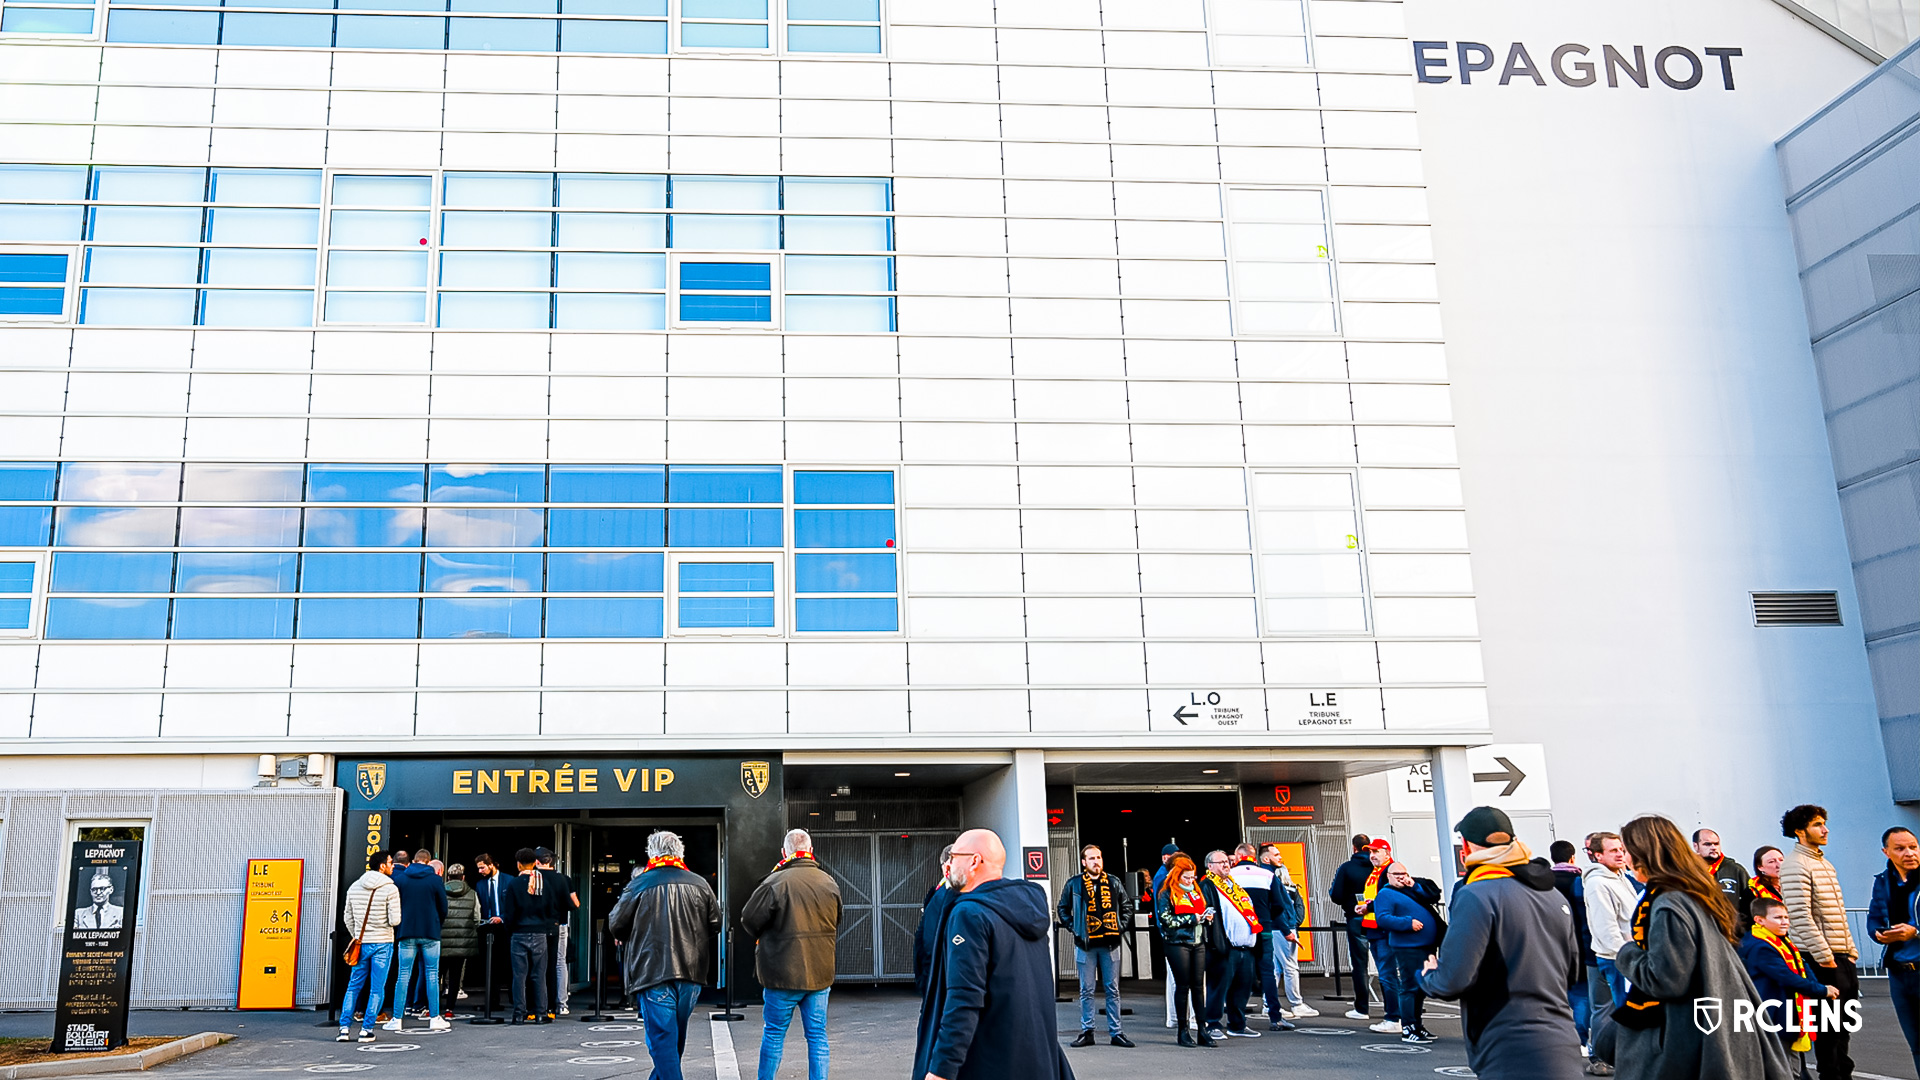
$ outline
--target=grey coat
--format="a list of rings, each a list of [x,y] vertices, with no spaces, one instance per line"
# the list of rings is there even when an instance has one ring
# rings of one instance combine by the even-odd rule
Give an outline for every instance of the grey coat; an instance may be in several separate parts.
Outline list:
[[[1733,946],[1725,939],[1711,915],[1692,897],[1670,890],[1658,894],[1650,908],[1645,949],[1628,940],[1615,959],[1621,974],[1637,988],[1664,1003],[1664,1029],[1630,1030],[1611,1023],[1606,1026],[1613,1042],[1612,1060],[1620,1080],[1787,1080],[1792,1074],[1778,1036],[1755,1030],[1735,1033],[1732,1022],[1733,1001],[1742,997],[1757,1003],[1760,997]],[[1696,998],[1719,998],[1719,1025],[1713,1034],[1702,1033],[1695,1021]],[[1606,1046],[1597,1044],[1596,1053],[1604,1054]]]

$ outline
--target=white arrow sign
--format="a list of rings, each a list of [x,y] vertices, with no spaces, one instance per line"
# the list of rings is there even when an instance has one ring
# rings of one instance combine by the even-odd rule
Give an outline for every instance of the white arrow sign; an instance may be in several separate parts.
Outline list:
[[[1496,744],[1468,748],[1467,755],[1474,803],[1496,806],[1509,812],[1551,810],[1551,804],[1543,744]]]

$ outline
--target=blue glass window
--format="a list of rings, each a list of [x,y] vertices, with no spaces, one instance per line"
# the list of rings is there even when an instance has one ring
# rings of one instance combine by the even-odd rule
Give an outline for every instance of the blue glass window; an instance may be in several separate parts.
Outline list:
[[[889,471],[796,471],[794,475],[794,500],[796,504],[877,504],[892,505],[894,501],[893,473]]]
[[[0,594],[32,593],[35,566],[34,562],[0,562]]]
[[[426,591],[460,593],[536,592],[543,588],[542,556],[536,553],[459,553],[430,554],[426,558]]]
[[[86,324],[114,326],[192,326],[197,308],[197,295],[193,290],[137,289],[88,289],[81,290],[79,321]]]
[[[714,628],[771,628],[774,624],[774,601],[772,597],[727,597],[685,596],[678,599],[678,624],[685,629]]]
[[[745,250],[773,250],[780,247],[780,220],[775,215],[711,214],[674,214],[672,220],[672,242],[674,247],[685,249]]]
[[[892,554],[801,554],[796,556],[794,587],[796,593],[894,593],[897,588],[896,557]]]
[[[776,510],[718,509],[671,509],[669,513],[669,541],[672,546],[695,547],[779,547],[782,543],[781,511]]]
[[[590,20],[569,19],[561,21],[560,48],[562,52],[630,54],[664,54],[667,50],[667,26],[666,22]],[[658,636],[656,613],[655,631],[651,636]]]
[[[461,502],[470,503],[537,503],[545,501],[546,486],[545,469],[541,466],[486,465],[436,465],[431,467],[428,501],[435,503]]]
[[[878,26],[851,26],[793,25],[788,26],[788,50],[794,52],[881,53],[881,32]]]
[[[52,500],[54,491],[55,467],[52,463],[29,462],[0,463],[0,502]]]
[[[312,501],[343,502],[423,502],[424,484],[424,468],[416,465],[316,465],[308,468],[308,498]]]
[[[187,507],[180,512],[179,545],[195,547],[298,547],[300,532],[300,512],[298,508],[224,507]]]
[[[809,256],[789,255],[786,260],[786,290],[791,293],[833,293],[890,292],[894,287],[892,258],[887,256]]]
[[[624,509],[610,508],[571,510],[557,508],[549,511],[549,545],[555,547],[659,547],[665,544],[665,512],[658,509]]]
[[[220,15],[217,11],[202,12],[139,10],[115,8],[110,11],[106,35],[109,42],[157,43],[166,44],[217,44]]]
[[[63,501],[100,502],[170,502],[179,499],[182,470],[178,463],[68,462],[61,465],[59,495]]]
[[[45,506],[0,507],[0,547],[38,547],[48,544],[53,508]]]
[[[424,603],[422,636],[428,638],[536,638],[540,636],[542,603],[538,598],[428,599]]]
[[[790,213],[819,214],[851,214],[884,213],[892,210],[890,181],[883,178],[788,178],[784,180],[784,208]]]
[[[172,585],[174,556],[170,553],[128,552],[96,553],[59,552],[53,558],[50,591],[59,593],[168,593]]]
[[[8,4],[0,18],[0,31],[39,34],[91,34],[93,26],[93,8],[37,8]]]
[[[897,632],[899,628],[898,605],[895,598],[814,598],[802,597],[795,600],[795,630],[801,632]]]
[[[63,254],[14,254],[0,253],[0,315],[61,315],[65,309],[68,256]]]
[[[454,18],[449,19],[448,48],[456,50],[553,52],[557,49],[557,28],[555,20],[498,18]]]
[[[171,547],[175,544],[177,511],[170,508],[110,508],[62,506],[58,508],[55,520],[55,543],[60,546],[83,547]]]
[[[67,242],[80,239],[85,209],[79,205],[0,205],[0,242]],[[24,165],[0,165],[0,200],[84,200],[87,192],[87,168],[81,167]]]
[[[432,508],[427,511],[427,545],[431,547],[536,547],[541,545],[543,536],[543,513],[537,509],[464,509]]]
[[[182,500],[193,502],[300,502],[303,484],[303,469],[300,465],[277,464],[214,464],[195,463],[184,466]]]
[[[295,591],[297,557],[291,553],[232,552],[209,553],[182,553],[178,559],[175,591],[183,593],[270,593]]]
[[[293,637],[295,605],[294,599],[240,599],[184,598],[175,601],[171,636],[176,639],[284,639]]]
[[[885,251],[891,248],[890,219],[883,217],[814,217],[789,215],[785,220],[785,246],[791,251]]]
[[[663,635],[664,605],[662,597],[554,597],[547,600],[546,636],[550,638],[658,638]]]
[[[550,471],[550,501],[557,503],[657,503],[665,501],[665,470],[659,465],[554,465]]]
[[[772,591],[774,584],[773,564],[769,563],[703,562],[684,562],[679,565],[678,588],[680,592],[743,592]]]
[[[774,564],[767,562],[688,562],[679,563],[677,571],[676,623],[682,629],[725,628],[772,628],[775,624],[774,590],[775,578]]]
[[[301,599],[298,604],[298,637],[320,639],[409,639],[420,637],[420,601],[416,599],[379,598],[375,599]]]
[[[801,548],[876,548],[893,546],[895,535],[893,510],[795,510],[795,546]]]
[[[391,553],[310,553],[302,556],[301,592],[306,593],[337,593],[382,592],[411,593],[422,591],[422,563],[420,555]]]
[[[777,504],[783,501],[782,475],[779,466],[671,466],[668,470],[670,500],[675,503],[720,503]]]
[[[657,330],[666,328],[666,305],[664,295],[563,293],[555,296],[555,327],[570,329],[623,330]]]
[[[306,546],[323,547],[418,547],[422,544],[423,511],[417,508],[384,508],[314,507],[306,510],[304,536]]]
[[[333,17],[328,15],[287,14],[228,11],[225,16],[222,27],[222,44],[235,45],[330,47],[333,43]]]
[[[548,556],[548,592],[661,592],[664,579],[664,556],[658,553],[591,552],[574,554],[555,553]]]
[[[350,15],[342,14],[337,19],[337,46],[343,48],[380,48],[426,50],[438,50],[446,47],[446,19],[421,16]],[[405,8],[413,5],[399,3],[378,3],[380,7]]]
[[[134,599],[81,599],[53,598],[48,601],[46,637],[54,639],[162,639],[166,637],[169,601],[165,599],[140,600]]]
[[[892,297],[795,295],[787,298],[785,306],[786,328],[798,332],[860,333],[865,332],[891,332],[897,328],[896,304]]]
[[[0,562],[0,630],[22,630],[30,628],[32,596],[34,583],[35,563],[24,562]]]
[[[772,322],[771,263],[684,262],[679,267],[680,278],[679,319],[686,322]]]

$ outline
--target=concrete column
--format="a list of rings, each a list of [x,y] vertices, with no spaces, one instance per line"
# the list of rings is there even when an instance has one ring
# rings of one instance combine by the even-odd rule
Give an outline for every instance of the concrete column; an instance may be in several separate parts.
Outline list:
[[[1048,838],[1043,751],[1024,749],[1013,751],[1013,760],[1009,766],[969,785],[964,789],[962,808],[965,828],[990,828],[1000,837],[1008,852],[1004,877],[1023,878],[1022,847],[1048,848]]]
[[[1441,859],[1442,887],[1450,893],[1452,883],[1459,871],[1454,854],[1457,847],[1453,832],[1454,826],[1472,807],[1472,780],[1465,747],[1435,747],[1430,754],[1435,826]]]

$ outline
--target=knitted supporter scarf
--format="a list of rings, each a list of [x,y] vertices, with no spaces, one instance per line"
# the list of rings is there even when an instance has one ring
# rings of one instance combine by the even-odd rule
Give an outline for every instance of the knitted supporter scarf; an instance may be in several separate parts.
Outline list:
[[[1637,986],[1630,986],[1626,999],[1617,1006],[1613,1017],[1621,1026],[1633,1030],[1647,1030],[1664,1027],[1665,1012],[1660,1001],[1647,994]],[[1647,946],[1648,927],[1652,903],[1662,890],[1649,886],[1636,906],[1631,923],[1631,941],[1644,950]]]
[[[1197,887],[1190,891],[1176,884],[1169,884],[1168,889],[1171,910],[1178,914],[1199,914],[1205,911],[1207,906],[1203,895]]]
[[[672,867],[684,870],[689,869],[682,858],[667,856],[651,857],[645,867],[645,871],[650,871],[662,867]]]
[[[1263,928],[1254,912],[1251,900],[1241,886],[1231,878],[1225,875],[1210,872],[1208,876],[1222,896],[1230,903],[1246,922],[1251,932],[1256,935],[1262,932]]]
[[[1805,962],[1798,950],[1792,946],[1788,940],[1775,934],[1765,926],[1755,923],[1753,927],[1753,936],[1765,942],[1776,951],[1794,974],[1804,979],[1807,975]],[[1790,1049],[1796,1052],[1803,1052],[1811,1047],[1812,1041],[1816,1036],[1812,1030],[1802,1030]],[[1793,994],[1791,1003],[1793,1023],[1798,1026],[1798,1018],[1805,1016],[1803,1002],[1809,1000],[1800,994]]]
[[[818,865],[813,853],[809,851],[801,851],[783,859],[772,869],[776,872],[796,864],[802,863],[814,865]]]
[[[1363,889],[1363,900],[1368,904],[1368,908],[1362,919],[1363,927],[1370,929],[1375,929],[1379,926],[1372,906],[1377,899],[1379,885],[1384,873],[1384,867],[1375,867],[1370,874]]]
[[[1084,941],[1089,946],[1109,947],[1118,941],[1120,935],[1119,912],[1113,896],[1108,875],[1083,873],[1081,877],[1086,902],[1085,933]]]
[[[1778,878],[1767,878],[1758,874],[1748,879],[1748,886],[1755,898],[1763,897],[1772,899],[1777,902],[1784,904],[1784,900],[1778,887]]]

